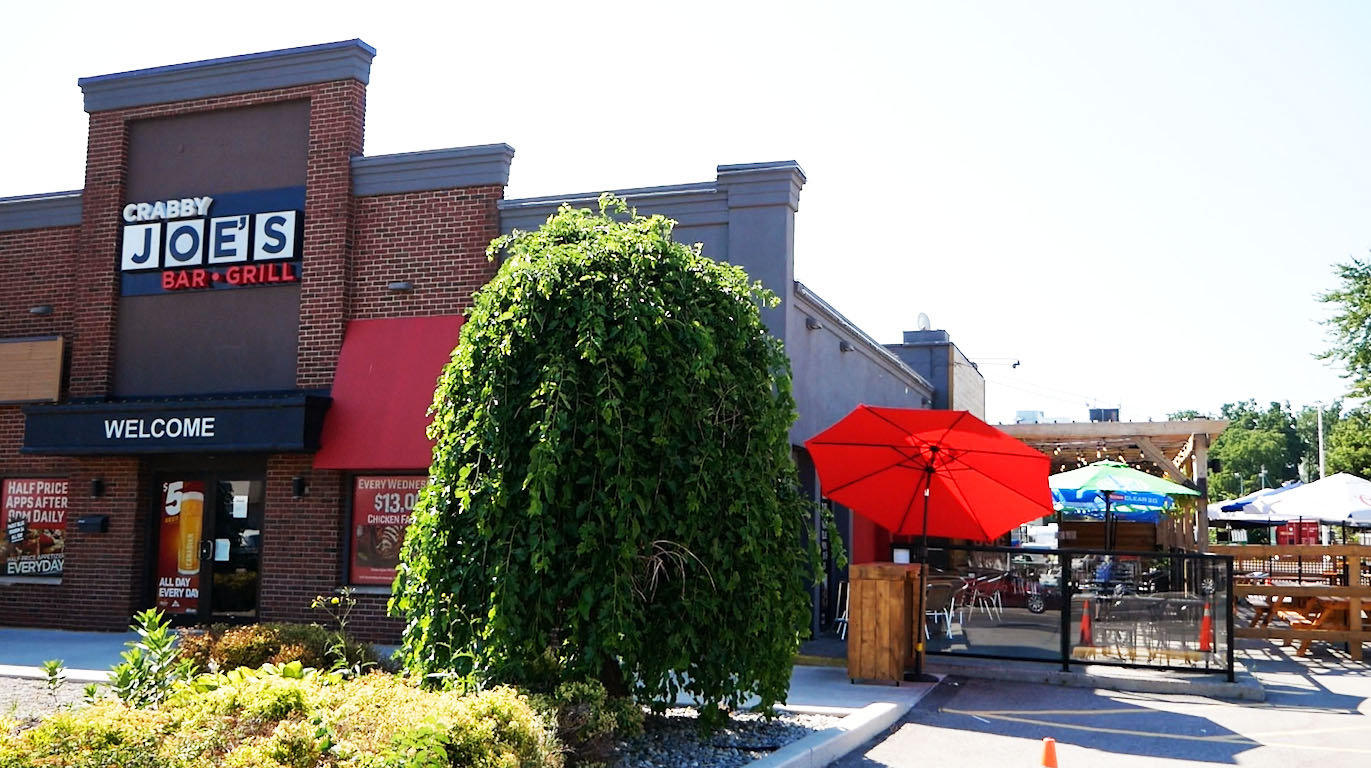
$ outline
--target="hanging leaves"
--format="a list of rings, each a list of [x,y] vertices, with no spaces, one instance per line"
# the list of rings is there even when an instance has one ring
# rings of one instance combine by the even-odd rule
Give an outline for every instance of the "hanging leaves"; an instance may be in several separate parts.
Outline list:
[[[607,196],[597,212],[562,208],[534,233],[517,232],[493,242],[489,254],[505,256],[498,274],[477,296],[460,341],[435,393],[430,434],[437,442],[431,475],[405,542],[392,610],[406,619],[403,656],[410,670],[427,675],[476,674],[492,680],[547,687],[558,681],[599,678],[611,688],[621,680],[643,700],[666,704],[682,689],[696,696],[710,719],[756,695],[768,706],[785,698],[793,653],[810,616],[806,587],[818,556],[802,545],[812,508],[798,490],[788,434],[794,415],[788,359],[760,320],[759,308],[777,299],[736,267],[713,261],[670,239],[673,222],[660,216],[642,217]]]

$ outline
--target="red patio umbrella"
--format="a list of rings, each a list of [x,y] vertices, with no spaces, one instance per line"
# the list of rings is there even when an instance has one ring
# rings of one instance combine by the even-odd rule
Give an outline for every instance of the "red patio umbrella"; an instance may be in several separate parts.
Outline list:
[[[928,535],[986,542],[1022,523],[1054,513],[1048,483],[1049,457],[963,411],[921,410],[861,406],[805,443],[816,467],[824,495],[897,534],[919,534],[919,562],[926,567]],[[922,677],[922,637],[919,633],[916,678]],[[919,590],[918,616],[921,622],[923,590]]]
[[[824,495],[897,534],[918,534],[983,541],[991,540],[1018,525],[1054,513],[1048,481],[1049,457],[964,411],[917,410],[860,405],[846,417],[805,442],[817,469]]]

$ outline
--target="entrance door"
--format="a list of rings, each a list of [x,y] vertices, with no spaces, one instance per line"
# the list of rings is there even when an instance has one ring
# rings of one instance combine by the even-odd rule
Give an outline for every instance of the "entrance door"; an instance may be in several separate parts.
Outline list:
[[[255,620],[257,616],[261,534],[266,483],[259,473],[204,473],[182,472],[160,475],[156,482],[158,537],[154,585],[155,605],[169,616],[188,622],[206,621],[227,622]]]

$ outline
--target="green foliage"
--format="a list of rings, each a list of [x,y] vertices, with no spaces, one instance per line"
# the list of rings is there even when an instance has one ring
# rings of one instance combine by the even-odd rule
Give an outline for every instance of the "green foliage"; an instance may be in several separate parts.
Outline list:
[[[336,629],[330,632],[331,639],[327,653],[332,660],[331,668],[335,671],[356,676],[378,666],[375,657],[368,646],[359,646],[350,640],[347,628],[350,615],[357,603],[351,587],[343,587],[339,594],[332,597],[316,596],[311,604],[310,608],[326,612],[336,625]]]
[[[596,681],[561,683],[551,695],[541,695],[534,698],[535,706],[548,713],[547,719],[557,723],[557,737],[569,753],[568,765],[587,766],[607,764],[612,758],[614,745],[617,740],[637,735],[643,731],[643,710],[629,698],[610,698],[603,685]]]
[[[663,704],[684,690],[696,696],[715,722],[755,693],[766,707],[786,696],[792,656],[809,619],[806,585],[817,564],[816,551],[803,546],[811,508],[798,489],[788,436],[794,413],[787,357],[761,321],[759,307],[776,299],[737,267],[715,262],[671,240],[673,221],[625,214],[621,203],[602,198],[600,213],[563,207],[539,231],[500,238],[489,251],[507,255],[497,275],[476,297],[458,347],[439,380],[432,411],[435,460],[406,538],[391,611],[405,618],[403,661],[416,674],[469,674],[551,690],[558,681],[601,679],[614,694],[632,688],[641,699]]]
[[[1325,421],[1326,449],[1325,459],[1328,473],[1346,472],[1362,477],[1371,476],[1371,410],[1361,407],[1350,411],[1330,427]]]
[[[40,668],[44,674],[44,685],[51,699],[55,702],[57,693],[62,688],[66,681],[66,669],[61,659],[50,659],[41,663]]]
[[[284,664],[297,661],[306,667],[325,668],[365,669],[377,663],[375,653],[371,646],[351,638],[346,634],[315,625],[276,623],[233,626],[220,624],[204,628],[182,630],[180,634],[180,656],[193,662],[195,671],[228,670],[240,667],[259,667],[265,663]]]
[[[1288,403],[1271,402],[1265,410],[1259,408],[1254,400],[1224,404],[1218,418],[1229,420],[1230,425],[1215,441],[1210,450],[1209,457],[1221,459],[1223,469],[1209,481],[1211,498],[1232,497],[1263,487],[1262,469],[1266,470],[1265,487],[1277,487],[1286,481],[1299,479],[1299,468],[1306,451]]]
[[[1320,355],[1321,359],[1341,362],[1345,369],[1343,377],[1351,380],[1348,395],[1357,398],[1371,397],[1371,261],[1354,257],[1347,263],[1335,265],[1335,272],[1340,282],[1338,287],[1318,296],[1321,301],[1335,306],[1334,316],[1322,322],[1331,328],[1332,346]]]
[[[294,664],[205,676],[180,687],[156,709],[136,709],[111,699],[74,711],[63,710],[28,730],[0,729],[0,767],[62,766],[138,768],[311,768],[315,766],[378,768],[409,766],[478,766],[484,768],[560,768],[562,753],[549,727],[524,697],[509,689],[498,689],[471,696],[425,692],[393,676],[373,675],[347,680]]]
[[[194,663],[179,657],[176,634],[157,609],[149,609],[135,615],[133,627],[141,639],[127,643],[130,649],[120,653],[124,661],[111,668],[110,686],[120,700],[133,708],[155,707],[168,696],[178,682],[187,680],[194,675]]]

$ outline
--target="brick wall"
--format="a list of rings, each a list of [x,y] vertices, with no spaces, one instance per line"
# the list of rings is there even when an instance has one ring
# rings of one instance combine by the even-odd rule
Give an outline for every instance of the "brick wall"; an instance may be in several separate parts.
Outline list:
[[[362,153],[366,86],[347,81],[92,113],[81,226],[0,234],[0,336],[66,335],[70,357],[68,389],[72,397],[103,397],[111,390],[118,309],[117,251],[128,170],[128,123],[137,120],[303,99],[311,102],[297,375],[300,389],[330,387],[347,320],[460,313],[470,305],[472,293],[492,278],[497,266],[485,258],[485,248],[499,233],[500,185],[353,198],[349,158]],[[81,534],[68,525],[66,571],[61,585],[0,586],[0,625],[51,626],[78,629],[123,630],[133,612],[147,604],[151,501],[139,494],[153,482],[137,458],[20,457],[23,419],[19,406],[0,406],[0,476],[57,476],[71,480],[69,519],[95,513],[111,515],[108,534]],[[262,543],[261,620],[324,622],[328,617],[307,607],[314,596],[332,594],[344,582],[344,496],[350,492],[350,475],[312,469],[310,455],[269,456]],[[365,639],[395,643],[402,624],[384,615],[386,595],[360,594],[352,628]],[[299,500],[291,496],[291,478],[307,477],[310,491]],[[103,478],[107,492],[99,499],[90,498],[90,479]],[[385,286],[396,279],[413,282],[412,292],[390,292]],[[28,315],[28,306],[52,303],[55,312],[47,316]],[[76,276],[72,279],[35,280],[34,276]]]
[[[503,186],[483,186],[357,198],[354,231],[355,251],[351,284],[351,319],[458,314],[469,308],[472,294],[493,277],[498,266],[486,258],[485,249],[499,233],[498,201],[503,197]],[[387,283],[401,280],[412,282],[414,290],[409,292],[388,291]]]

